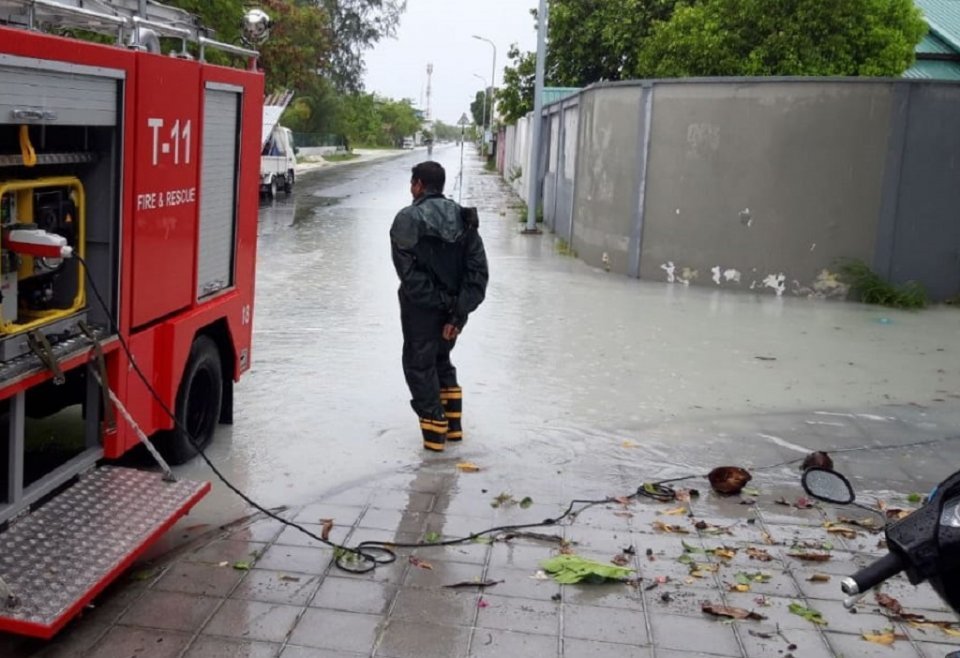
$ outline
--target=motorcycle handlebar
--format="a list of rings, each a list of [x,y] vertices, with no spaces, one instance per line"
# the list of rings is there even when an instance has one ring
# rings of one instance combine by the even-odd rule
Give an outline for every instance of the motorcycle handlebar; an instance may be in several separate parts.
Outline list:
[[[895,553],[891,552],[841,581],[841,588],[845,594],[852,596],[865,592],[903,571],[906,566],[900,556]]]

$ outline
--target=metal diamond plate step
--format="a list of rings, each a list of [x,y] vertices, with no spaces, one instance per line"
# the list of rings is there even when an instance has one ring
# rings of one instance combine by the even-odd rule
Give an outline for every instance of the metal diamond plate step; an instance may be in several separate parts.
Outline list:
[[[0,630],[47,639],[51,637],[113,580],[210,490],[210,483],[189,481],[163,482],[160,474],[119,467],[100,467],[0,535],[0,576],[20,601],[14,608],[6,608],[0,600]]]

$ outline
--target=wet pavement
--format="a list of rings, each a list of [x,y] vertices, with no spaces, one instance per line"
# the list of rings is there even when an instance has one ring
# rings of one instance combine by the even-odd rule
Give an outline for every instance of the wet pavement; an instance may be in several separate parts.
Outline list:
[[[253,370],[237,388],[235,425],[220,430],[208,453],[239,487],[317,533],[333,518],[333,541],[435,542],[489,527],[559,517],[570,500],[632,495],[643,482],[702,473],[729,462],[752,470],[755,504],[715,495],[701,476],[677,485],[701,490],[697,499],[661,503],[646,497],[597,505],[562,523],[496,541],[398,550],[398,562],[355,576],[335,567],[332,550],[274,521],[254,516],[220,484],[153,554],[49,646],[0,637],[0,656],[173,656],[638,656],[664,658],[703,656],[941,656],[960,647],[960,638],[940,630],[886,618],[870,597],[852,614],[842,609],[839,579],[881,552],[878,535],[855,525],[839,535],[823,525],[839,516],[868,520],[872,514],[851,508],[783,506],[802,497],[796,460],[811,450],[828,449],[857,488],[860,501],[907,508],[906,494],[927,491],[960,461],[960,312],[950,308],[908,313],[835,302],[757,296],[633,280],[587,267],[558,249],[551,235],[520,236],[521,202],[467,152],[461,199],[478,207],[492,272],[488,299],[470,322],[454,354],[465,393],[465,442],[441,455],[423,454],[401,373],[399,320],[387,232],[394,213],[408,201],[409,167],[426,156],[422,149],[403,156],[333,168],[301,177],[295,196],[261,208]],[[629,584],[559,585],[540,574],[541,562],[563,549],[607,563],[618,554],[640,579]],[[952,618],[930,589],[897,580],[886,589],[908,609],[939,621]],[[725,622],[700,611],[703,600],[756,611],[767,619]],[[459,198],[460,149],[448,146],[434,152],[448,171],[448,195]],[[789,611],[792,602],[823,613],[823,627]],[[866,641],[862,635],[889,629],[896,631],[892,647]],[[184,478],[211,479],[201,462],[177,469]],[[802,549],[831,556],[815,563],[788,555]],[[487,588],[443,586],[478,580],[503,581]],[[475,474],[457,470],[463,460],[481,467]]]

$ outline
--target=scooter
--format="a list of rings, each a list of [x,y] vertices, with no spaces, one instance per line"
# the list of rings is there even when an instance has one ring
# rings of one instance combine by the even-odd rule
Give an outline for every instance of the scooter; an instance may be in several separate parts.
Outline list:
[[[846,602],[849,608],[861,595],[903,571],[914,586],[927,580],[938,594],[960,616],[960,472],[956,472],[942,482],[932,491],[924,505],[906,517],[886,526],[885,531],[888,554],[841,581],[841,589],[851,598]],[[805,471],[802,480],[805,491],[817,499],[836,504],[854,504],[855,494],[849,480],[839,473],[827,468],[814,467]]]

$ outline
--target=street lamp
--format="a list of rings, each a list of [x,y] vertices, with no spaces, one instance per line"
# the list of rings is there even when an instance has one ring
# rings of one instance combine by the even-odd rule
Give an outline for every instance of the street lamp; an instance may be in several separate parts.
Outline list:
[[[489,102],[490,108],[489,116],[492,124],[493,108],[493,100],[492,95],[495,84],[496,58],[496,46],[493,41],[478,35],[472,35],[472,38],[483,41],[491,45],[493,52],[493,57],[490,82],[489,93],[491,97]],[[485,135],[486,128],[484,125],[484,143],[486,142]]]
[[[486,79],[482,76],[478,74],[474,73],[473,76],[483,81],[484,85],[484,101],[482,117],[483,116],[481,130],[485,130],[487,119],[487,84]]]

